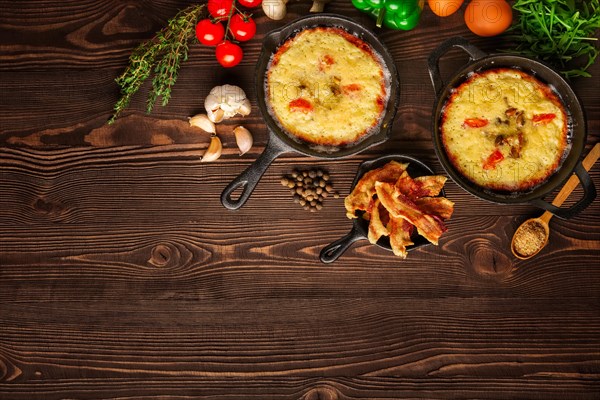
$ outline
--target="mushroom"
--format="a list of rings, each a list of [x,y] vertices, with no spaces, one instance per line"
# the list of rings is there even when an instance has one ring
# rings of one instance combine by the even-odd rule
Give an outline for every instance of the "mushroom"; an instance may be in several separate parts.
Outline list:
[[[286,5],[289,0],[263,0],[262,5],[263,10],[268,18],[275,20],[279,20],[283,19],[286,15]],[[325,5],[332,0],[314,0],[311,7],[310,12],[315,13],[323,12]]]
[[[323,12],[325,4],[329,3],[332,0],[314,0],[311,8],[309,11],[312,13],[316,13]]]
[[[286,4],[289,0],[263,0],[262,5],[263,10],[266,16],[273,20],[279,20],[283,19],[286,15]]]
[[[208,117],[212,122],[217,123],[239,114],[243,116],[249,115],[251,110],[251,106],[250,102],[247,98],[245,93],[240,87],[232,85],[224,85],[214,87],[206,98],[204,104]]]

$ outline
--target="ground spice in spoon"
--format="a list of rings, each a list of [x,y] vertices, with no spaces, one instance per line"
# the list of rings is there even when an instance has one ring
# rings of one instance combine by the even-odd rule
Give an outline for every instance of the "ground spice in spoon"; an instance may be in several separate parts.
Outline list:
[[[544,226],[537,221],[533,220],[527,222],[520,227],[515,234],[514,241],[514,250],[520,255],[524,257],[528,257],[537,253],[544,246],[546,238],[546,232]]]

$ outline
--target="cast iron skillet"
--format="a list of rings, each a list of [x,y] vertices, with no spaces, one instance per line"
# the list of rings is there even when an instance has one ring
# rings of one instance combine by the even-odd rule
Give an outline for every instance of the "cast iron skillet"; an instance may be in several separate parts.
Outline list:
[[[443,167],[453,180],[464,189],[475,196],[492,202],[505,204],[528,203],[548,211],[561,218],[570,218],[585,209],[596,198],[596,191],[588,173],[584,169],[580,159],[586,143],[586,123],[583,109],[577,97],[567,82],[556,72],[544,63],[521,56],[504,54],[488,55],[461,37],[456,37],[447,40],[432,52],[428,60],[428,68],[436,95],[433,116],[433,128],[432,132],[435,151]],[[444,105],[452,90],[461,84],[471,73],[499,67],[515,68],[531,74],[544,82],[553,86],[564,104],[569,118],[569,132],[570,148],[563,157],[562,165],[549,179],[529,191],[510,193],[485,189],[473,183],[458,172],[450,162],[443,146],[440,131],[440,124]],[[562,185],[571,176],[574,171],[577,175],[584,189],[583,198],[569,208],[558,208],[543,200],[543,197]],[[471,61],[445,83],[440,76],[439,67],[439,59],[455,46],[470,54]]]
[[[369,222],[363,218],[359,217],[354,219],[351,231],[346,235],[338,240],[323,248],[320,254],[320,260],[324,263],[332,263],[344,253],[354,242],[368,238],[368,228]],[[407,170],[412,179],[420,176],[435,175],[433,171],[425,164],[414,158],[402,155],[388,155],[364,162],[359,167],[351,188],[352,191],[360,179],[367,172],[371,170],[382,166],[393,160],[403,163],[409,163]],[[416,229],[411,238],[414,244],[406,248],[409,251],[419,247],[430,244],[428,240],[417,234]],[[382,248],[392,251],[388,236],[383,236],[378,241],[376,245]],[[438,196],[445,196],[443,189]]]
[[[374,34],[351,19],[333,14],[320,14],[300,18],[283,27],[268,34],[263,41],[262,51],[258,61],[256,72],[256,87],[258,107],[266,123],[269,134],[269,141],[263,153],[257,158],[255,162],[229,184],[222,193],[221,202],[227,208],[232,210],[241,208],[249,197],[265,171],[275,158],[284,153],[295,152],[309,156],[321,158],[339,158],[355,154],[388,139],[398,105],[399,91],[399,83],[394,61],[387,50]],[[265,77],[271,56],[284,41],[302,30],[318,26],[329,26],[342,28],[358,37],[367,43],[381,56],[384,66],[388,71],[390,96],[378,128],[363,140],[330,153],[317,151],[308,144],[293,140],[276,122],[267,110],[265,90]],[[239,198],[233,199],[231,194],[238,189],[242,189]]]

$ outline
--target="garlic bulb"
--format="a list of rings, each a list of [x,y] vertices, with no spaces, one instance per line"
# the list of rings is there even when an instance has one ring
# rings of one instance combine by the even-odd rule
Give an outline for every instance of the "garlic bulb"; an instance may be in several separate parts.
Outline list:
[[[216,134],[216,129],[214,123],[210,120],[206,114],[198,114],[194,116],[189,118],[188,119],[190,126],[198,127],[203,130],[212,134]]]
[[[217,123],[239,114],[243,116],[250,114],[251,108],[250,102],[245,93],[240,87],[232,85],[224,85],[214,87],[206,98],[204,104],[209,119],[213,122]]]
[[[222,150],[222,144],[218,136],[214,135],[211,137],[211,141],[205,153],[202,157],[201,162],[208,162],[216,160],[221,156]]]
[[[266,16],[273,20],[279,20],[283,19],[286,15],[286,4],[289,0],[263,0],[262,5],[263,10]]]
[[[253,142],[253,138],[251,133],[247,129],[242,126],[237,126],[239,127],[234,128],[233,132],[235,136],[236,142],[240,151],[240,156],[244,154],[252,148]]]

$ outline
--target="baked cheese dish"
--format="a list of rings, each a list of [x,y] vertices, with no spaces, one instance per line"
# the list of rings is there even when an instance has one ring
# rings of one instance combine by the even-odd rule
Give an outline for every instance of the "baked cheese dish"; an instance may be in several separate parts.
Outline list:
[[[552,89],[531,75],[520,70],[505,68],[497,68],[473,74],[453,92],[444,106],[440,128],[443,145],[451,163],[464,176],[481,187],[510,192],[528,190],[543,182],[558,169],[567,146],[568,119],[565,107]]]
[[[385,70],[379,57],[367,43],[342,29],[333,27],[317,27],[304,30],[282,44],[271,59],[266,79],[266,91],[271,114],[286,132],[296,139],[326,148],[339,147],[355,143],[365,137],[377,127],[385,107],[389,94]]]

